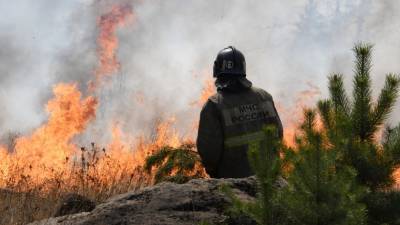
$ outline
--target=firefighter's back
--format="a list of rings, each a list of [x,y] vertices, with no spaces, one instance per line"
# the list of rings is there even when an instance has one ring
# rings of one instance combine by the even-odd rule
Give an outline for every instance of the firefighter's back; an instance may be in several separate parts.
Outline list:
[[[262,89],[253,87],[238,92],[222,91],[211,97],[210,100],[214,103],[219,112],[223,127],[224,145],[224,149],[218,164],[217,177],[246,177],[253,174],[247,158],[247,152],[250,143],[260,141],[264,136],[261,129],[266,125],[270,124],[274,124],[281,130],[281,123],[275,109],[271,95]]]

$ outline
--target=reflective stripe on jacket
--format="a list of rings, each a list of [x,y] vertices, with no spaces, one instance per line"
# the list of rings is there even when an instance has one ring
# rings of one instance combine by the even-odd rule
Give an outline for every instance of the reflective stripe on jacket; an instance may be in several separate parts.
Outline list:
[[[263,126],[270,124],[276,124],[280,137],[283,136],[283,128],[272,98],[270,94],[259,88],[252,87],[239,92],[226,92],[222,91],[209,98],[201,111],[199,128],[197,142],[198,151],[202,159],[203,164],[211,177],[221,178],[224,177],[246,177],[254,174],[251,169],[247,159],[248,144],[256,141],[260,141],[265,137],[261,130]]]

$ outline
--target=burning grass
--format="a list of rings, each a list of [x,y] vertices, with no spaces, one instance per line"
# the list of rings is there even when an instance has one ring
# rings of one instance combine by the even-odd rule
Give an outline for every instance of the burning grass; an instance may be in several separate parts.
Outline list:
[[[116,123],[112,130],[112,141],[103,148],[93,143],[85,147],[77,146],[73,139],[85,131],[89,123],[95,119],[99,103],[95,94],[107,82],[109,77],[117,73],[120,69],[120,63],[116,55],[118,44],[117,29],[134,20],[135,16],[130,5],[120,5],[116,4],[98,18],[97,24],[98,28],[97,46],[98,64],[93,73],[93,79],[89,82],[88,91],[91,96],[83,96],[77,88],[77,84],[56,84],[53,90],[54,98],[49,101],[46,107],[49,117],[47,123],[38,128],[30,135],[12,139],[7,147],[0,147],[0,224],[23,224],[53,215],[57,204],[60,197],[71,192],[85,196],[97,202],[102,201],[113,195],[140,188],[151,184],[152,178],[142,171],[142,167],[146,157],[164,146],[178,147],[182,141],[176,132],[172,129],[170,120],[159,122],[155,129],[155,134],[152,138],[142,137],[134,141],[126,138]]]
[[[61,196],[71,193],[80,194],[97,202],[101,202],[113,195],[137,189],[151,184],[154,180],[142,170],[146,157],[165,146],[178,147],[184,142],[172,128],[173,120],[160,121],[155,128],[153,137],[143,137],[133,140],[127,138],[116,123],[112,128],[112,141],[103,148],[93,143],[88,146],[79,148],[72,140],[84,131],[89,123],[94,119],[97,106],[97,99],[90,96],[83,99],[75,84],[60,84],[54,87],[54,98],[49,101],[46,108],[49,114],[48,122],[35,130],[30,136],[14,138],[9,141],[13,149],[0,148],[0,216],[0,224],[21,224],[48,217],[52,215]]]
[[[52,215],[61,196],[70,193],[80,194],[97,202],[101,202],[113,195],[137,189],[152,183],[154,179],[142,170],[146,157],[165,146],[174,148],[191,141],[183,140],[171,127],[173,120],[160,121],[155,128],[154,135],[150,137],[140,137],[134,140],[126,137],[116,122],[112,130],[112,140],[108,145],[101,147],[92,142],[89,146],[79,147],[73,139],[83,133],[87,127],[95,118],[99,103],[96,93],[104,87],[113,75],[117,74],[121,66],[116,54],[119,44],[116,30],[134,21],[135,15],[130,5],[120,5],[116,4],[98,18],[97,23],[98,28],[97,47],[98,65],[93,71],[93,78],[89,83],[86,92],[89,96],[83,96],[75,84],[69,84],[59,83],[53,88],[54,98],[49,101],[46,107],[49,117],[48,121],[40,127],[33,131],[31,135],[13,138],[6,147],[0,147],[0,224],[24,224],[31,221],[48,217]],[[213,91],[208,84],[208,89],[204,90],[202,99],[208,97]]]
[[[121,134],[118,129],[114,127],[114,138],[107,148],[102,148],[93,143],[86,147],[82,147],[75,154],[68,157],[54,168],[51,168],[52,162],[32,165],[15,160],[16,152],[8,154],[4,148],[0,153],[2,166],[0,170],[0,182],[1,186],[0,193],[0,224],[23,224],[52,216],[62,196],[73,192],[89,198],[98,203],[114,195],[141,188],[153,184],[153,178],[143,170],[144,161],[147,156],[166,146],[177,146],[176,140],[169,138],[172,134],[167,123],[160,123],[156,129],[157,135],[151,139],[141,139],[136,146],[130,147],[119,139]],[[41,174],[46,176],[39,176],[35,174]],[[7,167],[3,163],[7,161]]]

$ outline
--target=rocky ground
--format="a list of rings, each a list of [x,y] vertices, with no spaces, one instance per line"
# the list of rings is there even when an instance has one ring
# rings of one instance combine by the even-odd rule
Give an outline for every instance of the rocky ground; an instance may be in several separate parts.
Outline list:
[[[111,198],[104,203],[96,206],[92,211],[51,218],[44,220],[31,223],[31,225],[116,225],[192,225],[225,224],[238,225],[255,224],[248,218],[241,217],[237,218],[232,218],[227,215],[226,211],[230,204],[230,200],[221,192],[220,187],[224,185],[229,185],[240,198],[249,200],[254,199],[256,192],[256,181],[254,177],[239,179],[200,179],[192,180],[185,184],[163,183],[135,192],[131,192]],[[64,209],[63,215],[68,214],[68,210]]]

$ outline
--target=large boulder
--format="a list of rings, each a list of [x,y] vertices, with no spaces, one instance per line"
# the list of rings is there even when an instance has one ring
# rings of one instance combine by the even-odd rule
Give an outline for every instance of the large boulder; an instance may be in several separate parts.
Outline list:
[[[254,224],[253,221],[247,218],[238,218],[239,221],[228,217],[225,212],[231,201],[220,191],[220,187],[224,185],[230,185],[239,198],[253,200],[256,194],[256,181],[254,177],[240,179],[200,179],[192,180],[185,184],[163,183],[135,192],[131,192],[114,197],[99,205],[92,211],[60,217],[56,217],[32,223],[30,225],[120,225],[182,225],[205,224]]]

